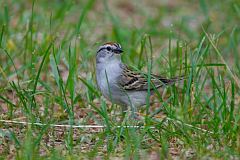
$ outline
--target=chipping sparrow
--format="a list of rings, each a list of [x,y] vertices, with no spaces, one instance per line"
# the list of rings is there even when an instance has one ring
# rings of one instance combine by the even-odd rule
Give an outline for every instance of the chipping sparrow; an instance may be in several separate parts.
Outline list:
[[[146,104],[146,100],[148,92],[148,86],[147,75],[130,70],[126,65],[122,63],[121,58],[121,54],[123,51],[121,47],[118,43],[109,42],[99,47],[96,57],[96,76],[98,87],[100,88],[102,95],[113,103],[121,105],[125,108],[129,106],[134,109],[138,107]],[[154,91],[153,84],[157,88],[162,87],[166,85],[170,85],[177,81],[181,80],[183,78],[175,78],[169,79],[158,76],[152,74],[151,77],[151,85],[150,83],[151,95]]]

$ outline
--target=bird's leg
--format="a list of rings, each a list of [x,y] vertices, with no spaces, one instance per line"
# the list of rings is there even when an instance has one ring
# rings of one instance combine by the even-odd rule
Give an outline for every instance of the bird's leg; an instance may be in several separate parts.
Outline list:
[[[128,107],[126,106],[122,106],[121,110],[122,108],[122,116],[121,121],[123,121],[125,117],[127,112],[128,112]]]
[[[137,114],[137,109],[131,102],[131,105],[129,106],[125,106],[127,105],[122,106],[122,120],[125,118],[127,118],[131,120],[139,120],[139,116]]]
[[[130,116],[131,114],[130,118],[135,119],[137,119],[138,115],[137,117],[136,111],[136,107],[132,105],[131,106],[130,110],[131,108],[130,112],[131,110],[131,113]]]
[[[125,106],[123,107],[122,108],[122,120],[125,118],[133,120],[134,119],[139,119],[137,118],[138,116],[136,113],[136,108],[134,107],[129,107]]]

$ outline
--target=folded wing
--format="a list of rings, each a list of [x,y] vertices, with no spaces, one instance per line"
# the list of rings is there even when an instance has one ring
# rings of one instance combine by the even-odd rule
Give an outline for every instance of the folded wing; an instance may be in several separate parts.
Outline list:
[[[123,74],[119,77],[119,81],[120,87],[121,87],[126,90],[134,90],[138,91],[143,90],[147,90],[148,88],[148,78],[147,74],[138,73],[131,70],[125,66],[123,68]],[[152,90],[154,89],[153,85],[154,86],[157,88],[164,86],[173,84],[177,81],[181,80],[182,78],[180,77],[169,79],[155,75],[151,75],[151,78],[150,83],[151,81],[150,89]]]

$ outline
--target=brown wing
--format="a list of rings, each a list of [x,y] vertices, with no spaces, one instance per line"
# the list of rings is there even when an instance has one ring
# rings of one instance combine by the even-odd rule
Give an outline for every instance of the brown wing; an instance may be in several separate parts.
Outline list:
[[[119,79],[120,84],[123,89],[128,90],[147,90],[148,88],[148,84],[147,75],[145,74],[138,73],[131,70],[125,66],[123,68],[123,73]],[[151,91],[153,89],[153,85],[157,88],[167,85],[172,84],[178,80],[176,79],[169,79],[161,77],[155,75],[151,75],[151,83],[152,85],[150,87]]]

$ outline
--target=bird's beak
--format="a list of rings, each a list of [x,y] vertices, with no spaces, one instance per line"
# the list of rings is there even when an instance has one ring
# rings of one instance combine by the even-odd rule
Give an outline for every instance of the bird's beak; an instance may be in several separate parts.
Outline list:
[[[119,54],[123,52],[123,50],[121,49],[114,49],[114,53]]]

